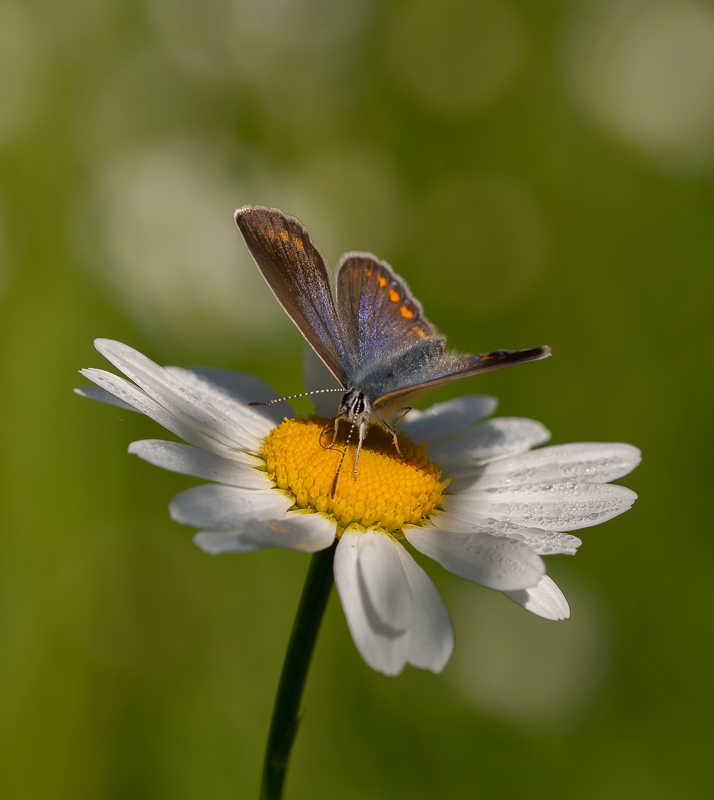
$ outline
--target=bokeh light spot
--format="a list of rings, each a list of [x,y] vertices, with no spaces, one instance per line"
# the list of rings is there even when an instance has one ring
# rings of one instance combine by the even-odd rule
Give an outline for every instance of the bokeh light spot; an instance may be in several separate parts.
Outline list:
[[[157,335],[172,335],[189,344],[235,353],[237,340],[245,351],[259,337],[282,331],[283,314],[276,303],[261,301],[269,295],[232,222],[233,209],[247,198],[247,192],[225,180],[219,164],[213,161],[205,145],[179,142],[125,154],[110,161],[101,172],[94,195],[87,197],[77,227],[84,233],[85,225],[95,233],[96,249],[85,241],[85,261],[127,310],[148,330]]]
[[[248,0],[214,0],[192,5],[179,0],[152,0],[149,7],[150,17],[167,55],[183,72],[192,78],[222,86],[234,86],[245,92],[261,113],[281,126],[313,128],[320,126],[326,114],[341,106],[347,99],[340,83],[349,73],[359,55],[358,44],[372,6],[371,0],[343,0],[337,3],[326,0],[265,0],[259,3]]]
[[[658,163],[692,169],[711,164],[714,156],[714,9],[695,0],[619,1],[595,8],[577,17],[566,44],[566,75],[577,103],[603,128]]]

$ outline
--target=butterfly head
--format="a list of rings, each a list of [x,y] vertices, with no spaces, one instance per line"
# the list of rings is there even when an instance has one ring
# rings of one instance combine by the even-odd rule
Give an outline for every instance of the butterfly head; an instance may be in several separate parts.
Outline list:
[[[340,420],[344,420],[350,424],[349,432],[347,438],[347,444],[350,440],[353,432],[357,427],[358,435],[358,441],[354,467],[354,478],[357,478],[357,464],[372,412],[371,404],[363,391],[355,388],[346,390],[341,399],[337,414],[334,420],[334,434],[332,442],[328,447],[332,447],[336,442]],[[332,496],[334,497],[337,482],[342,466],[346,450],[345,448],[334,479],[332,489]]]
[[[343,419],[359,428],[369,423],[369,418],[371,414],[371,405],[363,391],[356,389],[350,389],[342,395],[338,411],[337,419]]]

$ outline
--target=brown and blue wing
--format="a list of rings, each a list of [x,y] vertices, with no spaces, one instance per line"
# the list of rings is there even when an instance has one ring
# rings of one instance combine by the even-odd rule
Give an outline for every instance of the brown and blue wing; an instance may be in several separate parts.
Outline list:
[[[387,354],[395,353],[407,347],[432,339],[445,340],[424,315],[420,302],[414,297],[405,281],[396,274],[388,264],[367,253],[347,253],[341,258],[336,271],[337,312],[345,338],[355,356],[354,371]]]
[[[471,355],[445,351],[439,352],[435,349],[417,345],[398,353],[391,360],[382,359],[374,364],[369,380],[372,385],[380,388],[371,399],[376,409],[385,406],[396,406],[401,402],[403,407],[408,404],[409,399],[449,382],[475,374],[502,368],[510,365],[543,359],[551,355],[550,347],[545,346],[515,351],[501,350],[486,354]]]
[[[235,221],[262,275],[278,301],[307,341],[340,384],[344,386],[351,361],[347,346],[341,331],[334,303],[326,262],[316,246],[312,242],[305,228],[298,220],[275,209],[257,206],[245,206],[235,211]]]

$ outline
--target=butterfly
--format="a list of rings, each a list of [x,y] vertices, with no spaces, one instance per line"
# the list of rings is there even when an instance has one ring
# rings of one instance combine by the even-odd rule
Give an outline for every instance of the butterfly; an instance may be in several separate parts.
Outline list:
[[[342,396],[335,422],[334,445],[340,421],[345,420],[359,432],[354,474],[356,480],[359,455],[369,426],[375,425],[389,432],[399,453],[395,425],[410,411],[409,402],[430,389],[473,374],[548,357],[551,353],[547,346],[516,351],[502,350],[476,355],[458,353],[446,349],[446,339],[425,316],[420,302],[414,296],[405,281],[385,262],[368,252],[348,252],[341,257],[332,279],[327,263],[299,220],[274,208],[243,206],[235,212],[235,221],[259,270],[281,306],[341,387]],[[337,475],[331,491],[334,497]]]

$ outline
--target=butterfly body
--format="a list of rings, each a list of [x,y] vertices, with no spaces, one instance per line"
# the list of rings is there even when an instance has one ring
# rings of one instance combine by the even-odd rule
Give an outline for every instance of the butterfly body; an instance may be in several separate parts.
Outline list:
[[[323,257],[300,222],[276,209],[246,205],[235,212],[235,220],[260,271],[277,299],[314,351],[344,390],[335,422],[335,432],[340,421],[345,420],[358,430],[357,460],[368,426],[375,424],[389,431],[397,444],[394,426],[409,409],[409,402],[430,389],[472,374],[549,356],[551,351],[546,347],[515,351],[503,350],[481,355],[462,354],[446,349],[446,339],[425,316],[420,302],[414,297],[405,281],[386,263],[369,253],[347,252],[338,263],[333,281]]]

